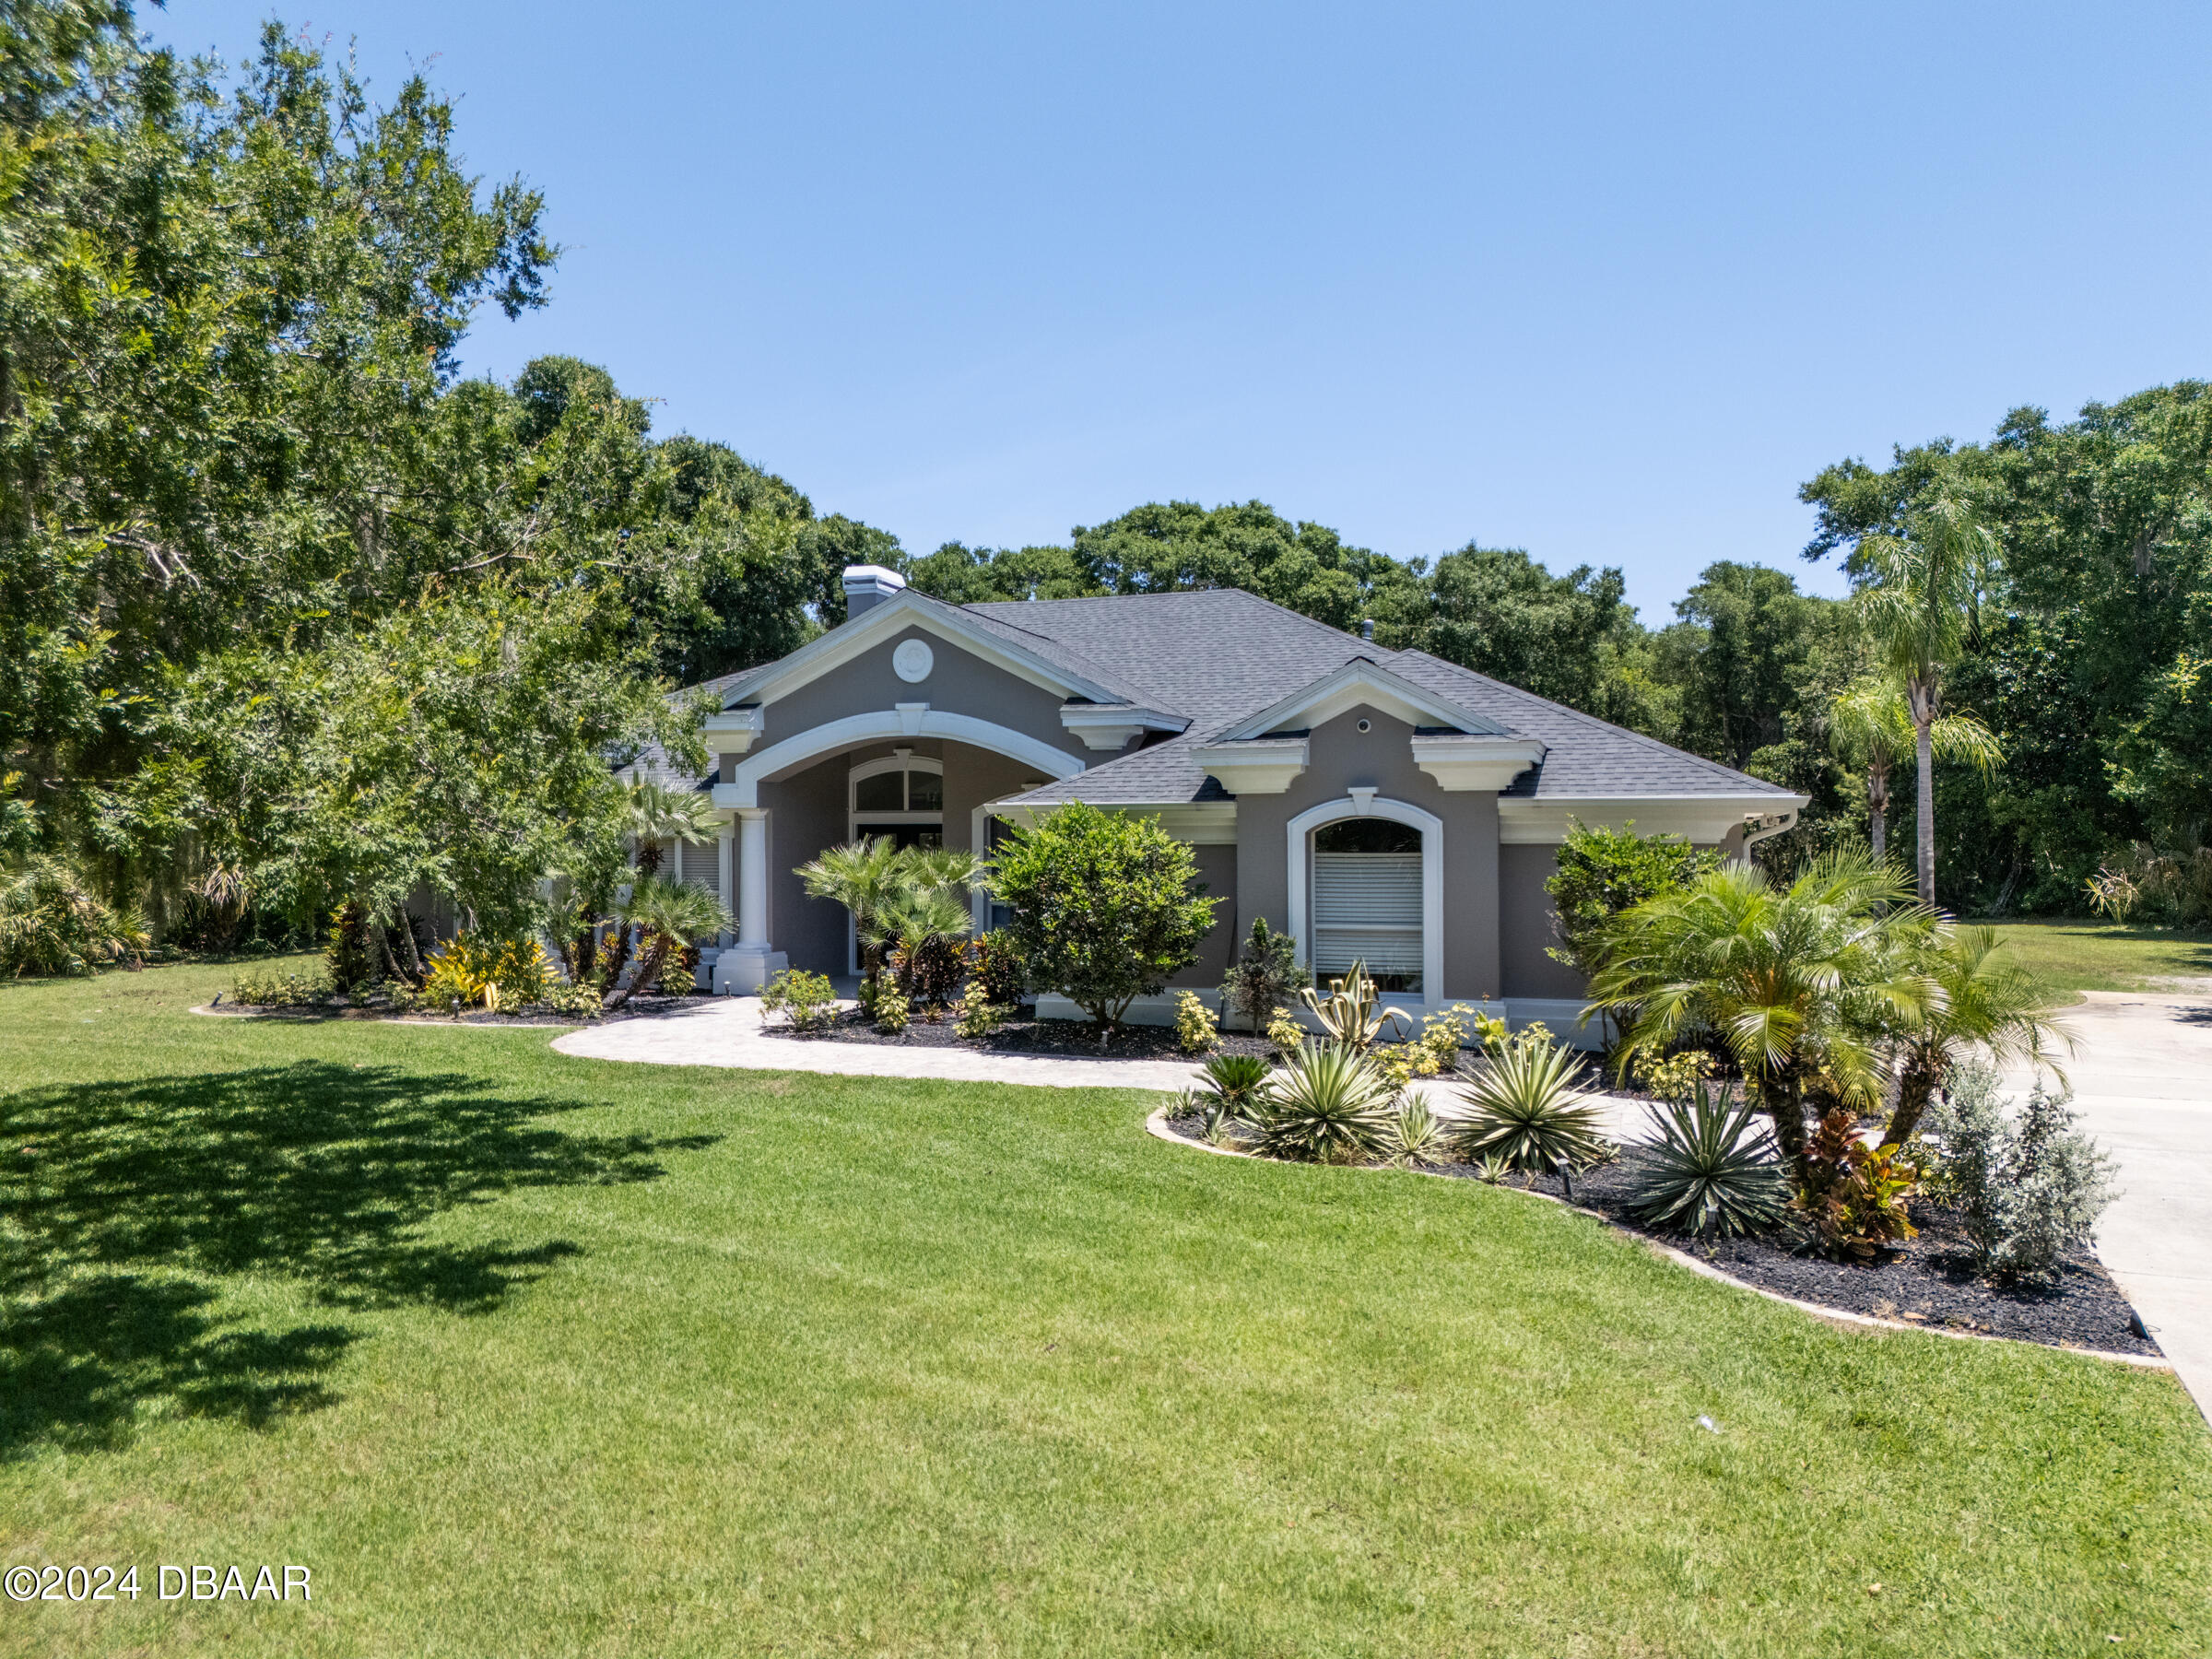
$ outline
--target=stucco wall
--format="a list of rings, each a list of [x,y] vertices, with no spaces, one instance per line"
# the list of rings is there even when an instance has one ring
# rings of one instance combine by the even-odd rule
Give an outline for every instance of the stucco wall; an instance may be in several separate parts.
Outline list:
[[[1025,782],[1042,782],[1035,769],[1021,761],[992,751],[953,742],[942,744],[945,770],[945,842],[947,847],[981,851],[971,847],[973,808],[988,802],[1018,792]]]
[[[1508,997],[1579,998],[1586,993],[1583,978],[1573,969],[1548,957],[1546,951],[1559,943],[1554,930],[1555,906],[1544,885],[1557,871],[1557,848],[1539,845],[1504,845],[1500,848],[1502,992]]]
[[[1347,791],[1353,786],[1374,786],[1381,796],[1418,806],[1443,819],[1443,985],[1424,988],[1424,1001],[1471,999],[1500,994],[1498,814],[1494,793],[1445,791],[1415,765],[1410,749],[1411,727],[1372,707],[1356,707],[1311,732],[1308,770],[1281,795],[1244,794],[1238,800],[1237,928],[1247,931],[1253,918],[1263,916],[1278,930],[1288,924],[1288,822],[1323,801],[1344,800],[1346,816],[1352,816]],[[1372,724],[1368,734],[1356,730],[1362,717]]]
[[[965,714],[1020,732],[1087,763],[1107,758],[1088,751],[1060,724],[1061,696],[984,662],[925,629],[908,629],[764,707],[762,733],[755,739],[754,753],[830,721],[854,714],[888,712],[899,702],[926,701],[934,711]],[[901,680],[892,669],[890,657],[900,643],[913,637],[928,643],[935,660],[931,675],[918,684]]]
[[[760,785],[759,803],[768,810],[769,900],[769,937],[773,948],[787,953],[791,967],[819,972],[844,974],[848,964],[846,913],[841,905],[807,897],[794,867],[847,838],[848,773],[853,755],[841,752],[776,782]]]
[[[1220,983],[1238,936],[1238,847],[1227,844],[1194,846],[1193,850],[1200,879],[1205,884],[1205,897],[1216,900],[1213,926],[1199,945],[1196,961],[1171,978],[1171,988],[1215,988]]]

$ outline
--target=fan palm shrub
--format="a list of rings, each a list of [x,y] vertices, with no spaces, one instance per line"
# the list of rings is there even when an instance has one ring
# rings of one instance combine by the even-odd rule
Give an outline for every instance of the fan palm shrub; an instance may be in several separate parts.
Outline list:
[[[1524,1035],[1482,1064],[1460,1094],[1471,1110],[1457,1129],[1458,1148],[1472,1162],[1496,1158],[1518,1171],[1551,1171],[1562,1160],[1580,1167],[1602,1157],[1606,1150],[1597,1108],[1575,1088],[1582,1064],[1568,1050],[1545,1041],[1528,1041]]]
[[[1768,1131],[1756,1126],[1754,1103],[1714,1094],[1699,1083],[1690,1100],[1651,1109],[1659,1137],[1645,1149],[1646,1159],[1632,1182],[1628,1202],[1629,1213],[1648,1226],[1674,1232],[1727,1237],[1768,1233],[1783,1223],[1792,1196],[1791,1183]]]
[[[888,905],[910,891],[909,866],[889,837],[865,837],[854,842],[830,848],[796,869],[807,896],[841,904],[852,916],[871,1001],[881,969],[884,941],[882,916]]]
[[[0,877],[0,970],[17,977],[90,974],[99,965],[138,955],[151,945],[145,923],[133,910],[112,908],[100,900],[83,877],[63,859],[41,855],[31,857]]]
[[[938,888],[912,888],[895,897],[879,914],[877,922],[890,947],[886,961],[900,993],[930,1010],[947,1004],[966,971],[965,939],[972,922],[969,907]]]
[[[1921,1012],[1900,1026],[1895,1046],[1896,1102],[1883,1141],[1902,1147],[1915,1132],[1934,1093],[1947,1086],[1959,1065],[1979,1053],[2001,1064],[2020,1060],[2058,1070],[2052,1058],[2055,1047],[2073,1047],[2072,1034],[2056,1015],[2062,1000],[2014,961],[1992,927],[1940,927],[1934,931],[1917,962],[1936,991]]]
[[[1347,1043],[1314,1043],[1303,1045],[1253,1099],[1247,1115],[1258,1134],[1258,1147],[1269,1156],[1303,1161],[1348,1163],[1382,1149],[1393,1125],[1393,1092],[1362,1053]]]
[[[637,973],[625,984],[610,988],[605,1006],[609,1011],[625,1006],[641,986],[658,984],[666,958],[690,938],[721,931],[731,924],[731,919],[716,897],[701,888],[648,873],[632,884],[630,898],[621,915],[625,929],[635,927],[643,938],[643,954]]]
[[[1627,1028],[1618,1052],[1623,1067],[1640,1052],[1663,1052],[1686,1031],[1708,1030],[1726,1048],[1773,1124],[1775,1140],[1801,1184],[1807,1142],[1804,1099],[1815,1078],[1855,1103],[1879,1099],[1883,1037],[1923,1018],[1939,992],[1915,960],[1936,921],[1892,869],[1861,855],[1835,854],[1818,860],[1786,887],[1777,887],[1758,865],[1736,864],[1706,873],[1684,889],[1657,896],[1621,913],[1608,925],[1604,965],[1592,982],[1590,1013],[1606,1013]]]
[[[674,789],[647,779],[630,785],[624,806],[623,827],[638,842],[637,867],[650,876],[659,873],[663,856],[659,843],[665,841],[705,841],[715,838],[720,829],[710,801],[697,791]]]

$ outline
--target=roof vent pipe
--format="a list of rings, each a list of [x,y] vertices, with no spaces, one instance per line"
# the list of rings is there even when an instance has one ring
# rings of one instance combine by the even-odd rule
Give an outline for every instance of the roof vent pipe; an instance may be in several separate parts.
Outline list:
[[[1375,625],[1372,618],[1363,618],[1359,624],[1359,635],[1363,641],[1372,643]]]
[[[842,573],[842,585],[847,603],[847,619],[857,618],[875,606],[893,597],[907,586],[905,579],[894,571],[877,565],[846,566]]]

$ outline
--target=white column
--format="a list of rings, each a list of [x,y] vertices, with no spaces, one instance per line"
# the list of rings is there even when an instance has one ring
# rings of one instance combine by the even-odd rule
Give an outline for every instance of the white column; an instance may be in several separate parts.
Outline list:
[[[759,807],[737,807],[736,877],[738,935],[736,944],[718,956],[712,976],[716,993],[753,993],[789,964],[785,954],[772,950],[769,939],[769,862],[767,810]]]
[[[734,914],[735,907],[735,841],[733,822],[725,819],[720,826],[718,836],[718,896],[724,910]],[[724,929],[719,936],[718,943],[725,947],[735,941],[732,930]]]
[[[739,944],[765,947],[768,941],[768,887],[767,814],[765,808],[738,808],[741,841],[739,854]]]

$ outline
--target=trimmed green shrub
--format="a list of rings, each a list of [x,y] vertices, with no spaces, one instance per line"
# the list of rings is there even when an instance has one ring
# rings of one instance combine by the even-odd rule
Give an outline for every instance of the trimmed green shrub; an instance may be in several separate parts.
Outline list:
[[[2114,1194],[2112,1162],[2077,1125],[2065,1093],[2053,1096],[2039,1078],[2016,1121],[2004,1111],[1996,1071],[1977,1062],[1956,1069],[1947,1096],[1930,1108],[1925,1125],[1942,1149],[1929,1182],[1931,1194],[1958,1207],[1983,1270],[2023,1277],[2047,1277],[2054,1272],[2067,1251],[2089,1244],[2096,1220]]]
[[[1485,1062],[1461,1093],[1472,1110],[1457,1130],[1458,1149],[1472,1162],[1496,1158],[1516,1171],[1550,1172],[1562,1161],[1580,1168],[1599,1159],[1606,1152],[1597,1109],[1575,1089],[1581,1064],[1570,1052],[1534,1033],[1534,1027]]]
[[[1614,917],[1656,896],[1684,888],[1702,874],[1719,868],[1723,861],[1718,851],[1695,848],[1676,836],[1636,834],[1631,828],[1587,827],[1571,820],[1557,858],[1557,873],[1545,883],[1553,900],[1560,945],[1546,954],[1594,979],[1605,964],[1606,927]]]
[[[870,1016],[877,1029],[888,1034],[897,1035],[904,1032],[912,1021],[912,1008],[908,996],[894,985],[887,985],[878,992]]]
[[[241,1006],[282,1008],[318,1006],[328,1002],[335,993],[326,976],[320,970],[311,975],[288,972],[281,974],[266,968],[247,970],[234,977],[229,994],[232,1002]]]
[[[1700,1083],[1692,1083],[1692,1099],[1651,1111],[1660,1137],[1645,1150],[1650,1162],[1637,1175],[1629,1198],[1630,1213],[1648,1226],[1685,1234],[1729,1236],[1763,1234],[1778,1228],[1787,1213],[1793,1191],[1769,1133],[1755,1124],[1756,1107],[1750,1102],[1733,1103],[1725,1092],[1716,1097]]]
[[[1258,1147],[1269,1156],[1303,1161],[1352,1162],[1382,1149],[1394,1124],[1393,1092],[1363,1053],[1347,1044],[1304,1044],[1252,1100],[1247,1116],[1258,1133]]]
[[[1056,992],[1085,1010],[1102,1030],[1112,1030],[1136,997],[1159,994],[1174,973],[1195,959],[1197,945],[1212,924],[1215,901],[1202,897],[1192,847],[1162,830],[1157,819],[1110,813],[1079,802],[1058,809],[1030,830],[1017,830],[995,858],[991,886],[1013,913],[1008,928],[1034,989]]]
[[[834,1021],[837,1000],[832,982],[826,975],[788,968],[770,980],[760,990],[762,1021],[781,1013],[794,1030],[807,1031],[825,1029]]]

